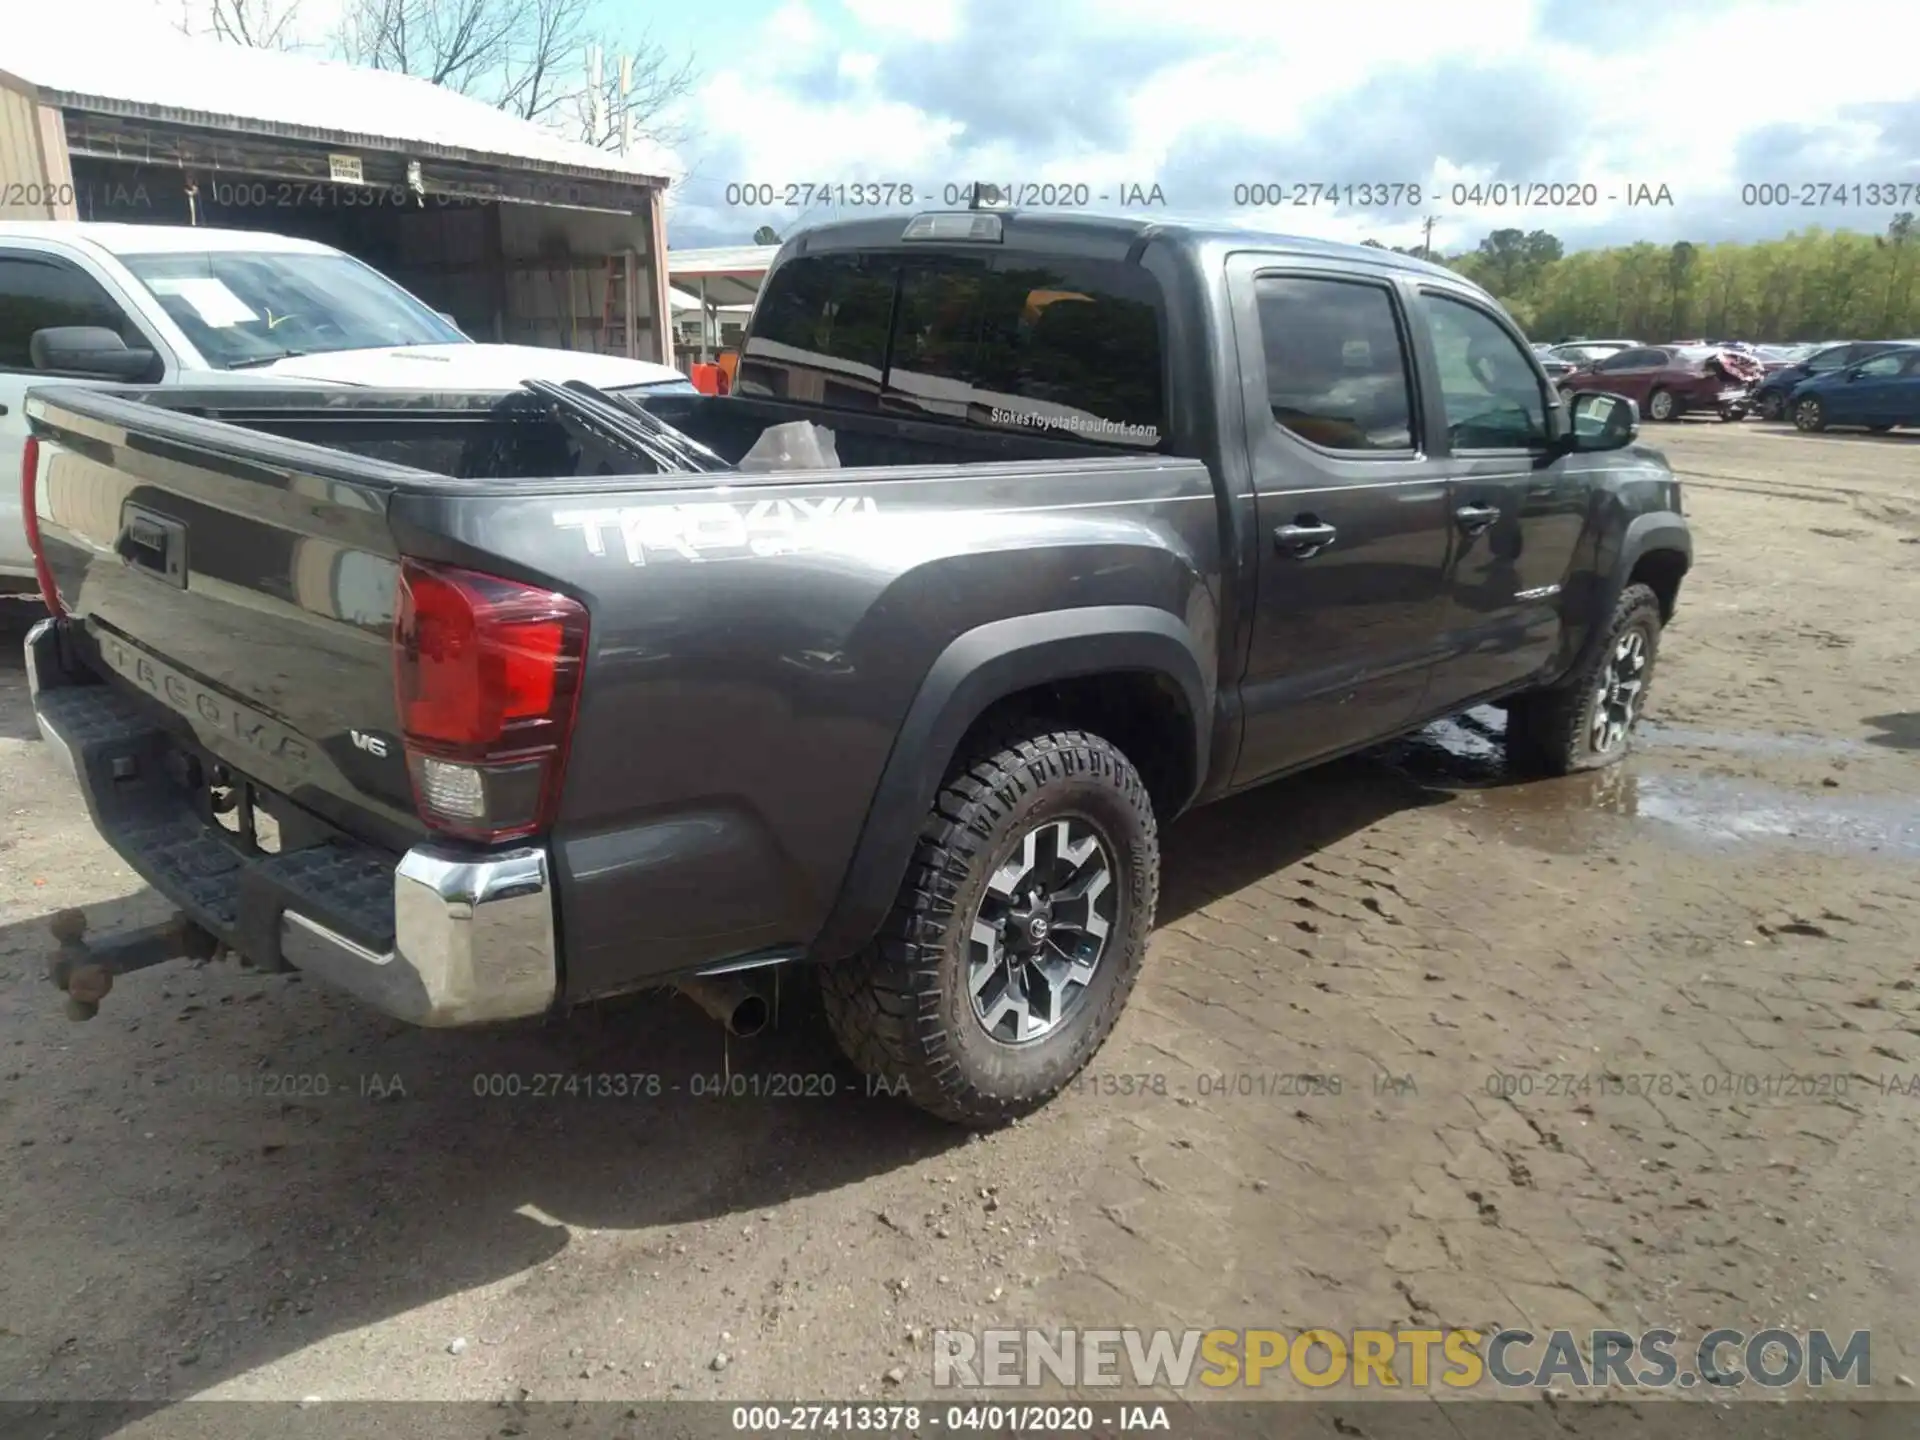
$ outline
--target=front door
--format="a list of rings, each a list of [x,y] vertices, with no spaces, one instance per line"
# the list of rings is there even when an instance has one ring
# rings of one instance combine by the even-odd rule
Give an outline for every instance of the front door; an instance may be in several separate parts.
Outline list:
[[[1842,383],[1828,388],[1833,398],[1844,402],[1844,414],[1839,406],[1829,406],[1829,420],[1872,425],[1902,423],[1903,398],[1912,394],[1913,381],[1906,378],[1912,363],[1920,354],[1895,351],[1865,361]]]
[[[68,258],[24,244],[0,246],[0,575],[15,580],[33,573],[21,512],[21,461],[28,430],[23,406],[27,390],[52,384],[98,384],[106,382],[51,373],[35,368],[32,358],[32,336],[38,329],[69,326],[97,326],[117,330],[129,344],[153,348],[153,343],[134,325],[123,308],[94,277]]]
[[[1229,263],[1229,283],[1257,515],[1257,609],[1241,691],[1245,720],[1235,783],[1246,784],[1406,727],[1418,710],[1442,619],[1448,532],[1445,469],[1425,452],[1403,291],[1385,273],[1368,267],[1298,267],[1275,258],[1241,254]]]
[[[1552,447],[1547,418],[1548,390],[1523,341],[1496,311],[1457,291],[1421,288],[1414,315],[1431,360],[1424,368],[1434,381],[1431,406],[1445,425],[1433,448],[1449,457],[1450,517],[1455,533],[1444,633],[1445,654],[1436,668],[1425,708],[1437,711],[1525,681],[1553,661],[1561,636],[1565,585],[1593,503],[1590,461]]]

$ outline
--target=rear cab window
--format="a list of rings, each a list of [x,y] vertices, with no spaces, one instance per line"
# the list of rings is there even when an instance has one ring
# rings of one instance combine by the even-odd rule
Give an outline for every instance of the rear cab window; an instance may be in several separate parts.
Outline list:
[[[1005,430],[1017,430],[1127,449],[1158,449],[1168,435],[1164,304],[1158,283],[1144,268],[1115,261],[1010,252],[985,256],[916,252],[797,256],[771,275],[740,359],[737,392]]]

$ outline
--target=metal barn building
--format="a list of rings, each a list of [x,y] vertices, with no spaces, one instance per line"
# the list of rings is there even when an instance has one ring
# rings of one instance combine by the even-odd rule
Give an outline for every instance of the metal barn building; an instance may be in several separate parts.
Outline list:
[[[81,36],[28,27],[0,35],[0,219],[98,220],[266,230],[318,240],[353,254],[394,278],[477,339],[597,351],[674,363],[663,210],[671,158],[647,146],[631,157],[600,151],[420,79],[311,58],[167,35]]]

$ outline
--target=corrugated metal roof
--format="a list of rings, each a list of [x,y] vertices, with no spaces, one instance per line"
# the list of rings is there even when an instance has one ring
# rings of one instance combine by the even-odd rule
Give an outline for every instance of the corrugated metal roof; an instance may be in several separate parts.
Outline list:
[[[698,296],[677,289],[669,288],[670,307],[677,311],[698,311],[701,307],[701,302]],[[711,307],[722,313],[746,311],[752,308],[751,303],[716,303]]]
[[[50,104],[192,125],[242,129],[368,149],[405,149],[564,171],[618,182],[663,185],[680,170],[669,151],[641,141],[627,157],[596,149],[422,79],[299,55],[250,48],[149,30],[110,34],[43,11],[10,16],[0,31],[0,69],[36,87]]]
[[[667,256],[669,275],[675,279],[725,275],[748,276],[763,274],[770,268],[780,246],[722,247],[670,250]]]

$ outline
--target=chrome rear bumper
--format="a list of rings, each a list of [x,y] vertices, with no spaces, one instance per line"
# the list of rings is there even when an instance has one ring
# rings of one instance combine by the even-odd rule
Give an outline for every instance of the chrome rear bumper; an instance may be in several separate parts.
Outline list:
[[[346,918],[323,902],[279,905],[270,941],[279,961],[342,988],[382,1012],[421,1027],[452,1027],[544,1014],[554,1002],[559,987],[552,873],[547,851],[536,844],[505,851],[472,851],[431,841],[377,863],[391,867],[391,944],[367,945],[345,933],[366,916]],[[190,885],[168,866],[178,847],[178,829],[169,832],[176,850],[162,855],[140,843],[148,824],[121,823],[124,797],[103,793],[100,777],[111,774],[115,753],[132,752],[150,739],[152,727],[132,703],[107,686],[76,681],[64,671],[59,653],[59,621],[41,620],[27,636],[26,665],[39,734],[70,771],[101,834],[158,892],[245,954],[248,943],[229,916],[251,912],[239,904],[209,906],[204,882]],[[227,831],[211,825],[193,843],[218,847],[238,860],[230,865],[235,891],[246,888],[250,871],[268,883],[258,891],[279,895],[287,889],[284,878],[269,873],[298,865],[300,855],[250,857],[233,850]]]
[[[526,848],[478,859],[424,844],[405,852],[394,874],[394,948],[376,954],[300,911],[286,909],[281,917],[280,950],[288,964],[345,989],[389,1015],[420,1026],[450,1027],[543,1014],[555,1000],[557,973],[548,862],[544,849]]]

